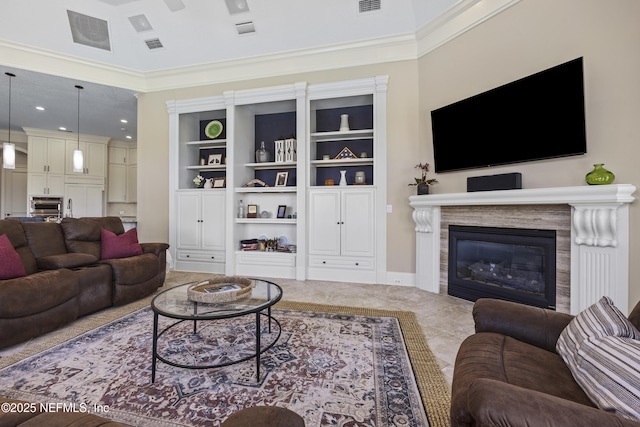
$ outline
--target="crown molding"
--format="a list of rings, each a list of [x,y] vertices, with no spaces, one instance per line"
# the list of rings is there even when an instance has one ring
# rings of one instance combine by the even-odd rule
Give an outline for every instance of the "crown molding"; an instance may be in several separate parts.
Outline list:
[[[419,58],[503,11],[522,0],[461,0],[442,15],[416,32],[380,38],[336,44],[258,56],[144,72],[38,48],[0,39],[0,55],[2,65],[123,88],[140,92],[150,92],[272,77],[278,76],[412,60]]]

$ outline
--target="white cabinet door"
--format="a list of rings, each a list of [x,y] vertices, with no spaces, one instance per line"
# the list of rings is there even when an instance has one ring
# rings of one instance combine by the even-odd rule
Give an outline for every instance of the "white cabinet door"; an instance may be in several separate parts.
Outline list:
[[[79,218],[82,217],[99,217],[103,216],[103,197],[104,187],[97,185],[71,184],[66,184],[65,189],[65,211],[69,201],[71,199],[73,217]]]
[[[47,168],[46,167],[48,163],[47,152],[47,138],[39,137],[28,137],[28,155],[27,160],[29,173],[45,173]],[[39,187],[39,181],[38,184],[34,184],[34,187]]]
[[[106,177],[107,153],[107,146],[104,144],[87,142],[85,145],[85,173],[90,176],[101,177]]]
[[[64,175],[65,171],[66,158],[65,155],[65,140],[53,138],[47,138],[47,161],[48,167],[47,172],[53,174]],[[72,163],[70,158],[69,163]]]
[[[127,202],[127,166],[119,164],[110,164],[108,170],[108,202]]]
[[[309,191],[309,254],[316,255],[340,255],[340,230],[341,226],[340,211],[340,191]]]
[[[375,242],[374,231],[375,223],[374,200],[374,195],[372,190],[365,190],[361,191],[350,191],[342,193],[341,204],[341,254],[347,256],[373,256],[375,251]]]
[[[200,249],[201,245],[201,221],[200,217],[201,207],[201,198],[199,193],[189,192],[191,193],[179,193],[177,197],[177,244],[178,248],[187,249]]]
[[[220,191],[213,191],[209,192],[205,191],[202,194],[202,223],[201,221],[203,239],[202,242],[202,249],[211,250],[219,250],[221,251],[225,249],[225,193]]]
[[[131,203],[137,202],[137,165],[127,166],[127,201]]]

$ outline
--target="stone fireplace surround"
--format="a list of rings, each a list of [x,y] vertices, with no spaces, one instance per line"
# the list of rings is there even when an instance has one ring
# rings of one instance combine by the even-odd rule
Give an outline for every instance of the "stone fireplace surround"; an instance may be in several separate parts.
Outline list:
[[[628,310],[629,276],[629,204],[634,201],[635,186],[628,184],[563,187],[462,193],[434,194],[410,197],[410,205],[414,208],[413,219],[416,225],[416,283],[419,288],[436,293],[446,293],[446,275],[441,274],[443,266],[446,272],[446,251],[442,251],[447,244],[446,226],[453,221],[458,223],[456,216],[464,218],[463,225],[492,226],[497,223],[504,227],[515,221],[514,227],[529,228],[566,229],[570,237],[568,244],[563,246],[568,249],[568,269],[563,278],[560,272],[557,293],[559,298],[556,305],[558,311],[576,314],[597,301],[602,295],[608,295],[626,315]],[[557,257],[558,269],[562,270],[567,259],[559,245]],[[569,223],[569,231],[563,224]],[[562,221],[563,205],[565,214]]]

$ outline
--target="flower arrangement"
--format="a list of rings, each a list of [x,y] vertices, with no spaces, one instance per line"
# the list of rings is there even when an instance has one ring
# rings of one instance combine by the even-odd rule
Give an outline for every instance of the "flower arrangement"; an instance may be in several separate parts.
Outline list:
[[[425,185],[429,186],[434,184],[438,182],[436,178],[427,179],[427,174],[430,169],[430,165],[427,163],[420,163],[414,167],[421,170],[421,177],[417,178],[414,178],[415,182],[408,185],[410,186]]]
[[[204,182],[204,177],[200,176],[202,175],[197,175],[193,180],[197,187],[202,187]]]

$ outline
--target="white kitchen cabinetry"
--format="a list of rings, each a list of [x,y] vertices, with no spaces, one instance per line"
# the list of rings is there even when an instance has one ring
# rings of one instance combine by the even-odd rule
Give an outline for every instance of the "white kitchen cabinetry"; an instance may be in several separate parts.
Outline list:
[[[28,133],[28,195],[37,195],[63,196],[64,192],[65,175],[65,139],[51,138],[40,136],[33,136]]]
[[[109,156],[108,173],[107,202],[118,203],[133,203],[137,202],[137,148],[132,148],[117,146],[109,146],[108,152]]]
[[[65,186],[65,204],[64,209],[65,215],[72,214],[75,218],[84,217],[99,217],[103,216],[104,208],[104,185],[81,184],[67,183]],[[71,200],[71,212],[67,211],[69,204]]]
[[[175,268],[179,270],[224,273],[225,263],[225,192],[220,190],[198,190],[186,191],[182,190],[176,193],[177,216],[176,255]]]
[[[83,175],[87,177],[93,177],[104,180],[106,176],[107,154],[107,147],[106,143],[108,139],[99,138],[102,142],[94,142],[80,141],[79,146],[77,141],[66,140],[66,158],[70,160],[66,164],[66,174],[72,176],[78,176]],[[83,154],[83,172],[74,172],[73,167],[73,152],[79,147]],[[80,136],[86,139],[90,136]]]
[[[336,271],[340,269],[342,280],[365,282],[375,281],[374,258],[376,251],[375,226],[376,222],[375,203],[375,190],[364,188],[342,189],[314,189],[309,191],[309,277],[322,280],[335,280]]]

